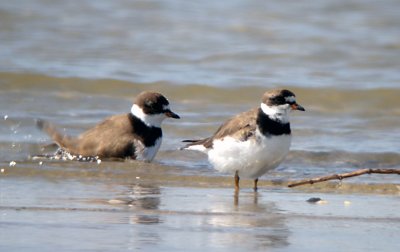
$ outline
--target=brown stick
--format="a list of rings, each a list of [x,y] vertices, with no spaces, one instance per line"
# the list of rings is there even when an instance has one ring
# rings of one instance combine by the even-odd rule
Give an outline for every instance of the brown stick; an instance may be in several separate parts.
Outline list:
[[[339,174],[335,174],[316,178],[302,180],[297,182],[290,183],[289,182],[288,187],[293,187],[302,185],[307,184],[312,184],[335,179],[341,180],[345,178],[357,176],[365,174],[377,173],[380,174],[396,174],[400,175],[400,169],[361,169],[352,172]]]

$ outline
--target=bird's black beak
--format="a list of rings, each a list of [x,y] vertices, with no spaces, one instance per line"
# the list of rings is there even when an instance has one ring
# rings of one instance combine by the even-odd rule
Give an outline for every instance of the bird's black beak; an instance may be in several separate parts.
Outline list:
[[[300,105],[296,103],[295,103],[291,105],[292,110],[294,110],[305,111],[304,107],[303,107]]]
[[[170,110],[166,110],[165,113],[166,116],[172,118],[176,119],[180,119],[180,116],[179,115],[175,113]]]

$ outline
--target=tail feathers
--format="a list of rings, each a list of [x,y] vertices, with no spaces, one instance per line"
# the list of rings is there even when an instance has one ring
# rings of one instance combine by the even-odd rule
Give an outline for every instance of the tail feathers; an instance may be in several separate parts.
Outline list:
[[[194,143],[202,141],[200,140],[182,140],[182,142],[187,143]]]
[[[192,140],[188,139],[186,140],[182,140],[183,143],[188,143],[181,149],[185,149],[191,146],[202,144],[204,141],[204,139],[198,140]]]
[[[209,139],[207,138],[208,139],[194,140],[184,140],[181,142],[188,143],[183,147],[180,149],[194,150],[204,152],[208,151],[207,150],[207,148],[205,144],[207,143]]]
[[[40,119],[39,118],[36,122],[36,126],[41,130],[48,134],[58,146],[67,149],[73,144],[73,139],[70,137],[60,133],[53,124],[44,120]]]

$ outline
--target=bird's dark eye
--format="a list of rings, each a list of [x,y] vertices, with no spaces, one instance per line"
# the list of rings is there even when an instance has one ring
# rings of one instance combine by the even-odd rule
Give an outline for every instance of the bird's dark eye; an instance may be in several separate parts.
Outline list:
[[[284,97],[282,96],[276,96],[271,98],[271,103],[275,105],[282,105],[286,103],[287,103]]]
[[[150,100],[148,100],[145,102],[145,106],[148,108],[152,108],[154,103]]]
[[[155,102],[151,100],[146,100],[148,101],[145,101],[144,105],[144,109],[147,114],[152,114],[159,113],[161,109],[161,106]]]
[[[165,106],[166,106],[169,104],[166,102],[153,101],[149,100],[150,101],[146,101],[144,105],[145,105],[145,110],[146,110],[148,114],[155,114],[162,113],[166,112]]]

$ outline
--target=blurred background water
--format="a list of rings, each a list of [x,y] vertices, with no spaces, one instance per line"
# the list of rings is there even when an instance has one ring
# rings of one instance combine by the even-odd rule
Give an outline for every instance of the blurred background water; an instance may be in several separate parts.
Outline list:
[[[2,168],[0,204],[4,206],[26,206],[32,203],[23,196],[35,192],[34,188],[41,188],[41,194],[35,196],[55,199],[53,181],[65,187],[78,188],[76,193],[86,195],[87,182],[100,180],[111,185],[84,199],[111,199],[106,191],[120,183],[128,185],[135,184],[137,176],[151,184],[182,186],[230,187],[232,183],[230,175],[219,174],[211,169],[204,155],[178,150],[182,139],[205,137],[213,133],[222,122],[233,115],[259,105],[263,91],[277,87],[289,88],[296,93],[298,102],[307,109],[304,113],[294,112],[291,119],[294,138],[290,154],[282,165],[262,178],[265,184],[331,173],[351,171],[360,168],[398,168],[400,164],[400,28],[400,2],[395,0],[373,1],[369,0],[271,1],[244,0],[224,1],[205,1],[153,0],[133,1],[127,0],[99,1],[2,0],[0,4],[0,164]],[[100,165],[33,161],[30,156],[41,152],[41,145],[49,143],[48,137],[34,127],[34,119],[43,118],[54,122],[69,134],[76,135],[110,115],[129,112],[133,97],[143,90],[156,90],[168,96],[174,111],[181,115],[181,120],[167,120],[164,125],[164,142],[154,164],[104,162]],[[380,192],[399,184],[399,176],[377,175],[354,178],[348,182],[358,194],[367,191],[368,185],[375,184]],[[16,197],[12,192],[22,179],[29,187],[20,187]],[[66,207],[71,201],[52,201],[57,206]],[[10,161],[15,161],[17,166],[9,167]],[[281,247],[288,243],[278,239]]]
[[[1,16],[0,53],[2,59],[0,66],[1,72],[31,72],[54,76],[70,76],[84,78],[110,78],[141,82],[165,81],[182,84],[193,83],[217,87],[285,85],[319,88],[329,87],[340,88],[397,88],[399,84],[399,64],[400,37],[398,8],[400,4],[395,0],[384,0],[379,2],[368,0],[335,1],[331,0],[311,1],[287,1],[283,2],[250,0],[189,2],[176,0],[162,1],[131,1],[127,0],[107,1],[63,1],[35,0],[29,1],[17,0],[13,1],[2,1],[0,12]]]

